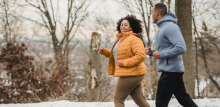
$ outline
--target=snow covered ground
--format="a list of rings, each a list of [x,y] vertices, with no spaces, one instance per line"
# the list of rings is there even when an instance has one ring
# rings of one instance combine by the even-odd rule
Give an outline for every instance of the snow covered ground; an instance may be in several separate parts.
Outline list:
[[[114,107],[114,103],[112,102],[74,102],[63,100],[61,101],[49,102],[35,103],[19,104],[0,104],[0,107]],[[210,99],[204,98],[206,99],[196,99],[194,100],[199,107],[220,107],[220,99]],[[176,99],[172,99],[169,104],[169,107],[182,107],[177,101]],[[132,101],[126,101],[125,103],[125,107],[139,107]],[[148,101],[151,106],[151,107],[155,107],[155,100],[150,100]]]

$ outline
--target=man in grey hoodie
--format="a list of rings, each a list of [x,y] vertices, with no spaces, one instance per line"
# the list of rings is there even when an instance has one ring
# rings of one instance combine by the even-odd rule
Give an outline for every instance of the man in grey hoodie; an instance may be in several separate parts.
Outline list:
[[[156,107],[167,107],[170,100],[173,94],[174,94],[180,104],[185,107],[198,107],[193,101],[187,93],[184,84],[183,79],[184,67],[182,58],[182,54],[186,53],[186,48],[184,39],[181,33],[180,29],[176,23],[177,23],[177,17],[171,12],[167,12],[167,6],[161,3],[157,3],[153,8],[152,13],[153,23],[157,23],[158,29],[155,34],[155,38],[156,50],[151,50],[151,48],[146,48],[145,52],[147,53],[145,54],[152,56],[156,59],[157,59],[157,63],[158,71],[163,73],[162,74],[158,82],[158,86],[156,98]]]

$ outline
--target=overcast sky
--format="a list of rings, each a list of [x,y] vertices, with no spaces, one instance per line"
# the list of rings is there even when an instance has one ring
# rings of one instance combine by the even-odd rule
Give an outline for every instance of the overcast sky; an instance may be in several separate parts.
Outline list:
[[[124,9],[121,4],[118,3],[113,0],[92,0],[94,1],[93,4],[90,5],[89,10],[92,13],[87,19],[83,25],[84,26],[93,26],[94,22],[94,20],[92,20],[95,15],[98,16],[108,16],[113,20],[115,25],[113,26],[116,26],[116,22],[122,17],[126,17],[125,16],[130,13]],[[61,1],[59,2],[60,10],[60,14],[62,23],[66,23],[67,15],[67,0],[52,0],[54,5],[54,9],[55,11],[58,7],[57,6],[57,1]],[[36,9],[32,8],[28,7],[30,8],[26,8],[24,15],[29,18],[34,19],[38,21],[42,21],[41,17],[36,13]],[[203,20],[205,20],[210,19],[207,21],[210,21],[209,26],[213,26],[214,25],[219,24],[219,22],[215,22],[215,20],[212,21],[213,17],[211,17],[207,14],[207,16],[206,17],[203,16],[198,16],[196,20],[197,24],[201,26],[202,19]],[[205,9],[209,8],[210,4],[216,0],[209,1],[211,0],[192,0],[197,2],[197,4],[207,2],[206,5],[196,6],[201,9],[200,13],[201,12],[205,11]],[[33,27],[32,26],[35,24],[32,22],[28,22],[27,27],[27,32],[32,32],[29,26]],[[174,14],[174,5],[175,0],[171,0],[171,10]],[[47,30],[46,31],[44,27],[44,31],[42,28],[39,33],[40,34],[44,35]],[[58,26],[58,34],[62,35],[61,34],[60,26]],[[153,0],[153,2],[154,4],[161,0]],[[85,34],[90,36],[92,31],[86,31],[90,33]],[[138,19],[142,19],[140,15],[136,15]],[[152,36],[154,33],[154,29],[150,29],[152,30]],[[153,24],[151,24],[151,28],[153,28]],[[81,30],[83,30],[83,27],[81,27]],[[151,17],[151,21],[152,23],[152,19]],[[209,17],[211,18],[206,18],[207,17]],[[164,0],[166,1],[168,0]],[[212,9],[211,11],[213,11]],[[212,14],[211,12],[210,14]],[[205,17],[206,19],[204,19]]]

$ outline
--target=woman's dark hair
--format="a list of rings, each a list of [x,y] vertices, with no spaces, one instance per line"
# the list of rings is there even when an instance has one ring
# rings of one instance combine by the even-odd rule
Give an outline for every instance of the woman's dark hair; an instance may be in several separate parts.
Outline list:
[[[142,26],[143,28],[142,23],[143,22],[135,17],[137,16],[132,15],[128,15],[125,17],[120,19],[117,23],[117,29],[118,33],[121,33],[120,27],[123,20],[127,20],[129,22],[130,26],[131,27],[132,27],[133,32],[137,34],[136,36],[142,40],[145,47],[145,43],[144,43],[142,35],[143,30]]]
[[[132,27],[133,32],[137,34],[140,33],[144,32],[143,31],[142,26],[142,21],[138,19],[133,15],[128,15],[125,17],[120,19],[117,23],[117,29],[118,33],[121,33],[120,27],[123,20],[127,20],[129,22],[130,26],[131,27]]]

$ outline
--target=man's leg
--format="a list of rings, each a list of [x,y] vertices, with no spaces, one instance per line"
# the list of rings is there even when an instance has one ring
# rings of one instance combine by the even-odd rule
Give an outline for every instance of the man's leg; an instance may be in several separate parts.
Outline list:
[[[174,94],[180,104],[185,107],[198,107],[190,97],[188,93],[187,93],[184,85],[183,78],[181,78],[181,80],[178,84],[174,92]]]
[[[156,107],[167,107],[170,100],[174,91],[176,88],[176,87],[180,80],[183,74],[184,73],[180,73],[166,72],[162,72],[162,74],[159,80],[158,85],[157,93],[156,98]]]

